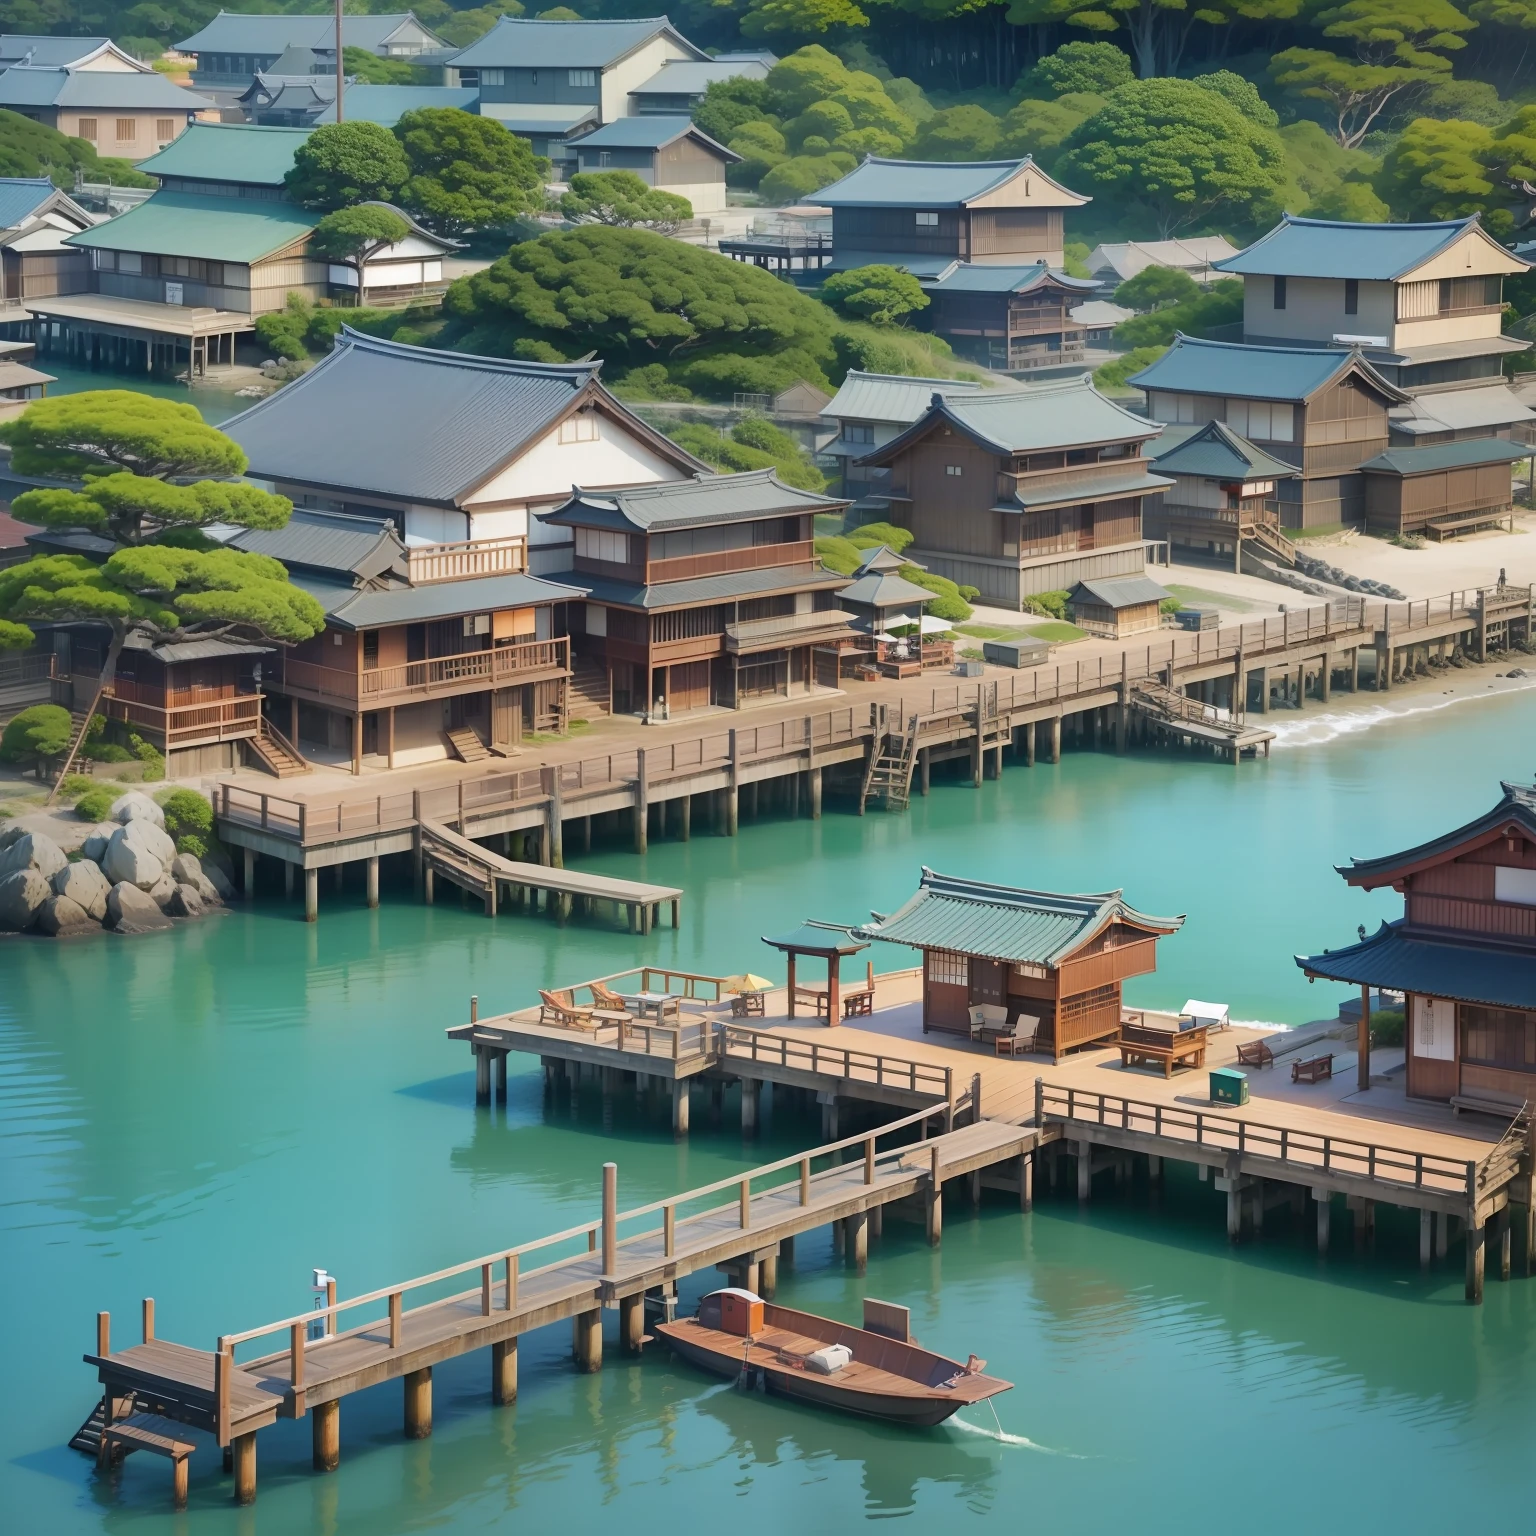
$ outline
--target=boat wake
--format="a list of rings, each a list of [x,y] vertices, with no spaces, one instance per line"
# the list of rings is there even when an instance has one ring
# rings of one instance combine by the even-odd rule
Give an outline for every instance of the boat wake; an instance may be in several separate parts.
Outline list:
[[[1384,723],[1442,710],[1464,703],[1536,687],[1536,680],[1516,682],[1515,686],[1443,696],[1434,702],[1402,708],[1383,705],[1344,712],[1316,714],[1304,719],[1278,720],[1272,715],[1265,718],[1266,727],[1276,732],[1274,744],[1276,750],[1325,744],[1345,736],[1362,733]]]
[[[1040,1454],[1065,1457],[1069,1459],[1087,1459],[1071,1453],[1060,1451],[1040,1445],[1026,1437],[1013,1434],[1002,1430],[1000,1424],[992,1429],[970,1423],[956,1415],[946,1421],[952,1426],[966,1432],[979,1435],[1006,1444],[1034,1451]]]

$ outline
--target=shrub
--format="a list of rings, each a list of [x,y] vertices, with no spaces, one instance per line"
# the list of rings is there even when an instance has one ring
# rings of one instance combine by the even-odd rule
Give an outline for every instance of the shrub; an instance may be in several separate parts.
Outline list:
[[[59,786],[59,793],[66,796],[79,796],[96,787],[94,780],[87,775],[70,773],[62,780]]]
[[[101,822],[107,818],[114,798],[113,793],[102,787],[93,787],[79,797],[74,807],[76,815],[83,821],[92,822]]]
[[[1033,595],[1023,599],[1025,609],[1058,620],[1065,620],[1068,591],[1063,589]]]
[[[841,575],[851,575],[861,562],[865,552],[845,537],[827,536],[817,538],[814,545],[816,554],[825,566]]]
[[[35,761],[59,756],[67,750],[71,728],[70,713],[60,705],[42,704],[24,709],[9,722],[0,736],[0,759],[10,762]]]
[[[162,754],[153,746],[136,733],[130,733],[129,742],[134,758],[144,764],[144,771],[142,777],[146,782],[163,779],[165,775],[165,760]]]
[[[1174,597],[1169,597],[1162,600],[1159,604],[1159,613],[1164,614],[1174,614],[1182,610],[1183,606],[1180,600]]]
[[[1405,1025],[1404,1011],[1400,1009],[1388,1009],[1375,1012],[1371,1015],[1370,1028],[1372,1046],[1400,1046],[1404,1043]]]
[[[876,522],[861,525],[850,531],[846,538],[857,547],[866,550],[883,544],[891,549],[893,553],[900,554],[914,541],[915,536],[912,531],[884,522]]]
[[[176,789],[163,796],[160,801],[165,817],[165,828],[179,850],[201,856],[205,853],[213,831],[213,813],[211,804],[201,795],[191,789]]]
[[[935,597],[925,605],[929,613],[936,617],[953,622],[960,622],[971,618],[973,611],[965,596],[967,592],[972,596],[978,595],[975,588],[963,589],[948,579],[912,565],[901,567],[899,574],[907,580],[934,593]]]

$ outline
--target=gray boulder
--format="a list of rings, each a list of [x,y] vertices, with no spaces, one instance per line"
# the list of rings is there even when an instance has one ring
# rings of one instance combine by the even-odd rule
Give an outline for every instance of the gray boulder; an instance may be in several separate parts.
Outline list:
[[[0,930],[24,931],[32,926],[43,904],[54,894],[46,879],[34,869],[25,868],[0,877]]]
[[[204,915],[205,905],[197,889],[189,883],[179,883],[174,885],[173,889],[163,908],[166,914],[173,917],[195,918]]]
[[[201,861],[204,875],[215,891],[221,902],[228,902],[233,900],[236,893],[230,874],[225,864],[211,860]]]
[[[122,826],[111,838],[101,864],[105,877],[115,885],[126,883],[147,891],[165,876],[165,863],[139,841],[130,839],[128,826]]]
[[[44,902],[38,913],[37,926],[42,932],[55,936],[67,936],[71,934],[99,929],[101,923],[76,902],[67,896],[55,894]]]
[[[147,820],[160,827],[164,826],[164,814],[162,808],[148,795],[141,791],[131,791],[121,796],[112,804],[110,815],[113,820],[126,825],[135,820]]]
[[[33,869],[47,881],[69,862],[62,850],[54,840],[41,833],[27,832],[15,840],[0,856],[0,876],[9,875],[22,870]]]
[[[175,880],[194,889],[204,905],[217,904],[222,898],[209,874],[205,872],[195,854],[180,853],[172,860],[170,871]]]
[[[117,829],[114,825],[103,824],[96,827],[85,838],[81,846],[81,852],[85,858],[100,864],[104,858],[110,838]]]
[[[124,881],[114,885],[107,899],[107,925],[118,933],[133,934],[156,931],[171,928],[171,920],[163,913],[150,896],[131,883]]]
[[[87,859],[68,864],[54,875],[52,885],[57,895],[73,901],[98,923],[105,918],[107,897],[111,887],[110,883],[97,865]]]
[[[178,884],[168,870],[163,873],[161,877],[150,889],[148,893],[150,897],[163,911],[174,895]]]
[[[19,826],[11,826],[0,830],[0,853],[9,848],[20,838],[26,834],[25,829]]]
[[[146,819],[137,819],[124,825],[120,830],[125,839],[148,852],[168,867],[176,854],[175,843],[163,829]]]

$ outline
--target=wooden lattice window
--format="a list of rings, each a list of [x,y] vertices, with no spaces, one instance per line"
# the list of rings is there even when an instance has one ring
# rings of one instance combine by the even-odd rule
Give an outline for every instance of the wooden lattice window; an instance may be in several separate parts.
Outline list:
[[[928,979],[933,983],[963,986],[968,986],[969,976],[969,958],[965,953],[934,949],[926,951]]]

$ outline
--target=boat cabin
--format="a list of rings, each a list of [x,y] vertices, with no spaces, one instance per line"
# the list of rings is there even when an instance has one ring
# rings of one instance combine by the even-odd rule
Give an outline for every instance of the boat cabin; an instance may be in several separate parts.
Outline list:
[[[970,1034],[970,1008],[985,1005],[1005,1008],[1009,1027],[1022,1015],[1038,1018],[1037,1046],[1059,1061],[1065,1053],[1115,1036],[1120,1031],[1123,981],[1156,970],[1156,940],[1181,928],[1184,917],[1152,917],[1132,909],[1119,893],[1067,895],[946,876],[924,867],[919,889],[902,907],[855,930],[857,936],[908,945],[923,952],[923,1030]]]
[[[1536,1096],[1536,787],[1504,783],[1502,799],[1486,814],[1455,830],[1405,851],[1338,867],[1346,882],[1363,890],[1391,888],[1404,896],[1404,915],[1353,945],[1295,959],[1308,977],[1405,994],[1406,1091],[1411,1097],[1454,1102],[1459,1098],[1508,1103],[1512,1111]],[[1369,1008],[1362,1008],[1362,1079],[1369,1073]]]

